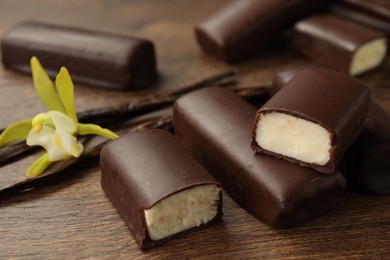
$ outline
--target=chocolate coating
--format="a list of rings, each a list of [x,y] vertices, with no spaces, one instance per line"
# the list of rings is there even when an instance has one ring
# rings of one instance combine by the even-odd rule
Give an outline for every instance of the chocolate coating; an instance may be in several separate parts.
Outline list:
[[[341,160],[337,167],[346,178],[347,183],[347,187],[370,194],[379,195],[385,195],[390,194],[390,115],[378,105],[375,101],[371,100],[369,106],[368,114],[364,122],[364,127],[362,132],[349,148]],[[304,69],[310,69],[317,68],[317,65],[304,65],[306,66],[296,67],[279,72],[274,75],[273,85],[270,92],[274,94],[290,81],[296,74]]]
[[[384,33],[359,24],[354,23],[331,14],[323,14],[321,15],[314,15],[300,21],[295,24],[289,39],[291,48],[296,51],[301,53],[314,61],[339,71],[350,73],[351,66],[353,57],[357,50],[363,45],[373,40],[386,37]]]
[[[251,132],[256,109],[229,90],[220,88],[208,88],[190,93],[177,100],[174,106],[174,124],[175,134],[181,142],[199,162],[205,166],[221,183],[226,192],[242,207],[257,218],[270,226],[278,228],[288,228],[302,223],[328,210],[337,202],[345,186],[345,181],[341,174],[325,175],[306,167],[302,167],[270,156],[253,153],[250,147]]]
[[[231,62],[238,61],[251,55],[272,41],[293,23],[304,16],[317,11],[322,11],[328,8],[326,1],[320,0],[274,0],[270,1],[248,0],[241,0],[239,1],[232,1],[215,12],[199,23],[195,28],[195,32],[197,40],[201,47],[207,52],[224,61]]]
[[[373,101],[371,101],[368,114],[364,124],[364,129],[357,139],[348,150],[340,164],[340,170],[345,176],[349,184],[353,187],[368,194],[381,195],[386,195],[390,194],[390,115],[377,104]]]
[[[285,85],[299,72],[303,70],[309,69],[320,68],[327,68],[323,65],[322,65],[314,63],[307,63],[309,64],[305,64],[288,69],[280,71],[274,74],[272,84],[270,88],[269,89],[270,96],[274,95]]]
[[[358,136],[362,130],[364,121],[368,112],[368,106],[370,98],[369,89],[362,83],[347,75],[334,71],[326,69],[313,69],[309,70],[304,70],[299,73],[291,80],[266,103],[261,107],[257,113],[255,124],[256,126],[261,114],[273,112],[283,113],[310,121],[323,127],[331,134],[331,143],[330,160],[324,165],[311,164],[296,160],[296,159],[280,155],[264,149],[257,144],[255,140],[255,131],[253,131],[252,148],[257,152],[270,154],[297,163],[310,167],[324,173],[334,173],[337,164],[346,150]]]
[[[339,16],[370,27],[374,29],[382,31],[386,33],[389,40],[390,37],[390,19],[388,20],[382,18],[373,14],[364,11],[341,3],[331,4],[331,12]],[[388,39],[388,45],[390,44]],[[389,9],[390,11],[390,6]]]
[[[62,65],[68,69],[74,81],[94,86],[120,90],[126,90],[145,87],[154,82],[157,78],[155,54],[153,43],[148,40],[132,37],[115,35],[111,34],[68,27],[52,25],[34,22],[23,22],[9,29],[3,36],[1,41],[2,61],[6,68],[29,74],[31,73],[30,60],[32,56],[37,56],[50,77],[54,78]]]
[[[151,240],[147,231],[144,213],[144,209],[149,209],[154,205],[168,196],[183,190],[200,185],[211,184],[220,185],[202,166],[198,164],[169,132],[162,130],[146,130],[123,135],[106,145],[101,151],[100,162],[102,173],[101,185],[106,194],[118,211],[132,233],[139,246],[143,249],[154,247],[164,242],[170,238],[155,241]],[[218,206],[218,212],[213,221],[220,219],[222,215],[222,196],[221,194]]]
[[[390,2],[386,0],[339,0],[339,2],[345,5],[367,13],[368,14],[375,16],[379,18],[384,19],[390,22]]]

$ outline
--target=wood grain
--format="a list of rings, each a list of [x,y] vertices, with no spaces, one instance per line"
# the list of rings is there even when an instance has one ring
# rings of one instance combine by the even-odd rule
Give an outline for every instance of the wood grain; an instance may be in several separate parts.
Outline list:
[[[335,208],[328,213],[305,223],[298,227],[286,230],[275,230],[258,221],[235,204],[228,196],[224,193],[224,217],[222,222],[170,241],[161,247],[145,252],[140,251],[124,223],[104,194],[100,186],[100,170],[96,159],[76,168],[23,189],[0,195],[0,259],[20,258],[27,259],[236,259],[388,259],[390,254],[390,197],[376,197],[347,191]],[[194,39],[192,29],[195,23],[229,0],[199,1],[177,0],[88,0],[84,1],[74,0],[61,1],[51,0],[0,0],[0,34],[19,21],[31,19],[131,35],[136,35],[148,38],[155,42],[158,56],[158,64],[161,80],[155,88],[140,92],[119,93],[80,85],[76,85],[76,105],[78,111],[116,104],[134,99],[146,93],[158,92],[162,89],[181,86],[220,72],[232,69],[236,71],[241,85],[266,85],[270,83],[274,72],[301,63],[304,59],[281,46],[260,54],[254,58],[235,65],[227,65],[219,62],[201,52]],[[14,121],[31,117],[45,109],[34,92],[31,78],[5,69],[0,64],[0,129]],[[390,58],[382,67],[359,78],[370,86],[373,98],[390,113]],[[0,168],[0,181],[16,173],[23,177],[25,170],[34,158],[27,158]]]

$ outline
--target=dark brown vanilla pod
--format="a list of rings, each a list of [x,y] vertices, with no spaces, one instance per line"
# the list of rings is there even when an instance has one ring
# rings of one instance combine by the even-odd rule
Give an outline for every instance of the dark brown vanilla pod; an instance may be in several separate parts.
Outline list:
[[[368,13],[350,6],[344,4],[338,1],[337,4],[331,4],[331,12],[334,14],[339,16],[357,23],[362,24],[377,30],[385,32],[387,34],[388,42],[388,46],[390,43],[389,41],[390,37],[390,19],[388,20],[384,19],[373,14]]]
[[[100,158],[102,174],[101,184],[107,196],[116,208],[130,230],[141,249],[149,249],[159,245],[173,237],[184,232],[206,225],[222,218],[222,195],[220,185],[208,172],[189,155],[172,134],[163,130],[145,130],[123,135],[103,147]]]
[[[323,14],[311,16],[296,23],[293,28],[289,38],[291,48],[301,53],[314,61],[334,69],[340,71],[354,75],[358,75],[373,69],[381,65],[386,56],[387,50],[387,39],[384,33],[330,14]]]
[[[3,36],[1,42],[2,61],[6,68],[30,74],[30,60],[32,56],[37,56],[45,68],[50,77],[55,77],[60,67],[64,66],[71,72],[73,81],[93,86],[119,90],[128,90],[146,87],[156,81],[157,77],[155,52],[153,43],[149,40],[133,37],[117,35],[82,29],[34,22],[23,22],[9,29]]]
[[[301,71],[291,80],[266,103],[258,110],[253,129],[251,146],[257,152],[269,154],[281,158],[309,167],[321,172],[330,174],[334,172],[337,164],[346,150],[362,131],[364,121],[368,112],[370,94],[367,86],[348,75],[326,69],[312,69]]]
[[[220,88],[208,88],[190,93],[177,100],[174,106],[174,125],[175,135],[197,160],[207,168],[211,174],[222,183],[224,190],[242,207],[257,218],[269,225],[276,228],[288,228],[302,223],[316,216],[325,212],[335,205],[343,191],[345,184],[343,176],[337,172],[331,175],[325,175],[306,167],[302,167],[270,156],[254,153],[250,148],[250,143],[253,120],[256,114],[256,108],[249,104],[229,90]]]
[[[247,57],[258,51],[281,35],[284,30],[288,28],[291,24],[305,16],[314,12],[323,11],[328,8],[327,1],[319,0],[274,0],[270,1],[258,0],[241,0],[239,1],[232,1],[196,25],[195,30],[196,39],[202,48],[209,53],[221,60],[229,62],[235,62]]]

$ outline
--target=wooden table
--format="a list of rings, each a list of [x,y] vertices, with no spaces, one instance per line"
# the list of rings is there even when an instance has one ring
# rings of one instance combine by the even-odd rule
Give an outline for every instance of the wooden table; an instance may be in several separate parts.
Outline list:
[[[252,258],[259,259],[333,259],[390,259],[390,198],[371,196],[347,191],[335,208],[328,213],[305,223],[298,227],[286,230],[275,230],[260,222],[240,208],[224,193],[224,217],[222,222],[201,230],[170,241],[161,247],[145,252],[140,251],[124,223],[104,194],[100,186],[100,170],[96,160],[85,165],[44,181],[27,190],[15,190],[0,196],[0,258],[53,259],[73,258],[126,259],[244,259]],[[176,0],[88,0],[84,1],[74,0],[61,1],[45,0],[25,1],[21,0],[0,0],[0,35],[15,23],[30,19],[145,37],[154,41],[157,49],[159,70],[161,78],[157,89],[182,86],[218,72],[233,69],[237,72],[240,85],[269,85],[274,72],[303,62],[302,58],[282,47],[259,54],[254,58],[235,65],[228,65],[218,62],[201,51],[194,40],[193,25],[228,0],[200,1]],[[7,70],[0,66],[0,128],[20,119],[29,118],[44,110],[33,89],[31,77]],[[143,93],[120,93],[76,85],[76,105],[78,111],[118,103],[138,96]],[[373,98],[388,111],[390,111],[390,60],[383,67],[358,78],[370,85]],[[0,168],[0,182],[6,180],[11,173],[22,175],[32,159],[28,157]]]

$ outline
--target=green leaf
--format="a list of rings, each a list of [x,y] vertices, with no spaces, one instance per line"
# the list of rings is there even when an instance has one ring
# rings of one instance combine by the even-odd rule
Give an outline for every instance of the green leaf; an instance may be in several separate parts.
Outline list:
[[[110,130],[105,128],[100,127],[99,125],[93,124],[78,124],[78,134],[80,135],[84,135],[93,134],[102,136],[106,137],[110,139],[115,139],[119,136]]]
[[[31,66],[34,85],[37,92],[40,98],[45,105],[49,110],[54,110],[66,113],[66,112],[62,104],[59,96],[55,88],[53,83],[44,70],[41,65],[38,59],[35,56],[30,59]]]
[[[65,67],[62,67],[59,73],[56,78],[56,81],[55,81],[58,93],[64,107],[66,111],[66,113],[73,121],[76,125],[78,123],[77,114],[76,116],[74,101],[74,86],[71,78],[69,74],[69,73]]]
[[[28,134],[32,128],[32,121],[31,119],[27,119],[25,120],[19,121],[14,123],[10,125],[1,133],[0,138],[0,147],[1,147],[7,144],[18,140],[27,138]]]
[[[34,177],[38,176],[44,172],[48,166],[52,163],[49,159],[48,153],[45,153],[33,163],[30,166],[27,170],[26,175],[30,177]]]

